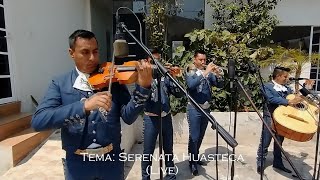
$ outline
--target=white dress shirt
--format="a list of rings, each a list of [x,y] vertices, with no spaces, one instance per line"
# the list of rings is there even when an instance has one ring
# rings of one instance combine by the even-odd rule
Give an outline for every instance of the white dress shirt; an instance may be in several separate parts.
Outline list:
[[[88,79],[90,75],[86,73],[84,73],[78,70],[77,66],[76,69],[78,73],[79,74],[74,83],[73,87],[80,90],[85,91],[93,91],[93,89],[90,84],[89,85]]]
[[[274,87],[273,87],[276,91],[280,92],[279,91],[285,92],[289,90],[283,85],[279,84],[273,80],[271,81],[274,83]]]

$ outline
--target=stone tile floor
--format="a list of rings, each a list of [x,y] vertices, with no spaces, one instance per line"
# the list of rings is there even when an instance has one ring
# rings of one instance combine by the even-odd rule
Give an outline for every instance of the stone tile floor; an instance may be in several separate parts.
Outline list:
[[[64,157],[64,152],[61,148],[60,132],[57,131],[49,137],[49,138],[41,147],[37,149],[25,159],[17,166],[11,169],[5,174],[0,179],[4,179],[23,180],[27,179],[34,180],[38,179],[45,180],[60,180],[64,179],[62,163],[61,157]],[[240,123],[237,128],[237,140],[239,144],[236,149],[236,153],[235,157],[240,160],[235,162],[235,180],[255,180],[260,178],[256,171],[256,162],[255,164],[256,151],[259,140],[261,126],[259,121],[249,118]],[[178,170],[177,179],[211,180],[216,179],[216,168],[215,161],[207,155],[211,154],[215,154],[216,146],[215,139],[215,132],[208,127],[207,133],[200,151],[209,160],[207,166],[199,167],[199,176],[192,176],[188,167],[187,154],[187,141],[188,133],[184,131],[180,137],[175,137],[174,151],[175,155],[175,164]],[[284,148],[302,176],[306,179],[311,179],[313,173],[315,145],[315,140],[307,142],[296,142],[286,139],[284,143]],[[289,174],[272,169],[272,152],[267,155],[267,167],[265,171],[264,179],[277,180],[298,179]],[[127,180],[136,180],[141,179],[140,164],[140,160],[134,161],[126,162],[125,169],[125,176]],[[232,163],[228,164],[227,159],[220,158],[218,162],[218,179],[225,180],[230,178],[230,174],[228,170]],[[219,137],[219,154],[225,154],[232,149],[227,149],[226,143]],[[153,161],[152,179],[159,179],[158,167],[160,162]],[[140,154],[142,151],[142,144],[136,144],[129,154]],[[273,142],[269,149],[272,151]],[[289,167],[288,163],[284,160],[286,166]],[[160,157],[156,155],[158,148],[155,153],[155,157]],[[184,124],[182,128],[186,128]]]

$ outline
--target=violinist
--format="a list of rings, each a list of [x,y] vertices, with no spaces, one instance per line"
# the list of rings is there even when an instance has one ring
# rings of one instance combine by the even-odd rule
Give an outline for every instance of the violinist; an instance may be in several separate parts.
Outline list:
[[[61,133],[62,147],[66,152],[66,156],[64,166],[66,180],[93,179],[110,179],[119,180],[124,179],[124,164],[119,158],[120,151],[121,129],[120,116],[126,124],[132,124],[143,110],[150,93],[152,77],[152,71],[149,63],[143,62],[137,65],[138,77],[132,97],[129,93],[125,85],[114,83],[110,92],[94,92],[91,86],[88,82],[88,78],[93,71],[97,68],[99,61],[98,41],[92,32],[84,30],[77,30],[69,36],[69,53],[75,64],[75,68],[69,72],[52,80],[44,97],[33,116],[32,121],[32,127],[37,131],[41,131],[51,129],[61,128]],[[102,116],[101,108],[108,112]],[[94,161],[90,161],[90,157],[94,157]],[[107,155],[113,159],[106,159]]]
[[[143,180],[150,180],[150,175],[152,171],[152,156],[154,152],[157,138],[159,133],[160,127],[160,121],[158,113],[159,111],[159,102],[157,84],[157,79],[153,79],[151,87],[151,95],[147,101],[145,108],[144,119],[144,146],[143,155],[144,157],[141,163],[142,177]],[[166,168],[167,172],[166,179],[176,179],[174,171],[176,172],[173,160],[173,132],[172,119],[170,111],[170,106],[169,95],[171,94],[177,97],[182,97],[183,93],[166,77],[162,77],[160,82],[161,88],[161,98],[162,114],[161,112],[163,126],[162,130],[163,140],[163,146],[165,161]],[[151,51],[155,59],[160,59],[160,53],[156,48]],[[170,70],[170,71],[175,77],[174,68],[167,66]],[[151,62],[151,57],[148,57],[148,62]]]
[[[223,87],[223,80],[221,76],[219,68],[211,62],[206,67],[206,56],[205,52],[201,50],[197,50],[194,54],[193,63],[189,65],[187,71],[186,75],[186,79],[187,89],[190,95],[207,113],[210,113],[210,106],[209,102],[212,101],[211,88],[212,86]],[[189,141],[188,145],[189,161],[189,165],[192,175],[198,175],[198,170],[197,165],[205,165],[205,162],[199,161],[199,151],[208,123],[208,119],[203,115],[194,107],[188,102],[187,109],[187,113],[189,128]]]

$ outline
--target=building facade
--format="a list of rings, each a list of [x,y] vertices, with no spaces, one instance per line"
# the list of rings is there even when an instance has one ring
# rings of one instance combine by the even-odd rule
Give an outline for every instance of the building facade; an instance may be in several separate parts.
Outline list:
[[[78,29],[85,29],[93,31],[98,39],[100,50],[100,61],[107,61],[110,56],[110,50],[112,46],[113,32],[113,12],[116,1],[108,0],[30,0],[26,1],[16,0],[0,0],[0,101],[0,105],[21,100],[21,112],[34,112],[35,108],[30,97],[32,95],[38,102],[41,101],[53,77],[69,71],[74,67],[73,60],[69,57],[68,48],[68,38],[71,33]],[[124,130],[122,146],[128,152],[140,136],[136,131],[138,125],[129,126],[123,123],[122,128]]]

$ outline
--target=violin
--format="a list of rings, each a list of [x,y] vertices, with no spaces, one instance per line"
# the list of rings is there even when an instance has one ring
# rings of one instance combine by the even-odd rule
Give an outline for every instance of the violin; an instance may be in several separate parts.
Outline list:
[[[111,83],[115,82],[119,82],[119,84],[129,84],[134,83],[136,82],[138,78],[138,74],[136,70],[137,64],[140,61],[129,61],[127,62],[126,62],[122,65],[114,65],[113,66],[111,62],[106,62],[100,65],[100,66],[97,72],[91,74],[88,80],[89,84],[96,90],[100,90],[105,87],[108,87],[111,80]],[[177,67],[171,67],[167,66],[167,68],[170,68],[170,73],[174,76],[179,76],[181,73],[181,69]],[[153,69],[156,69],[156,66],[152,66]]]

